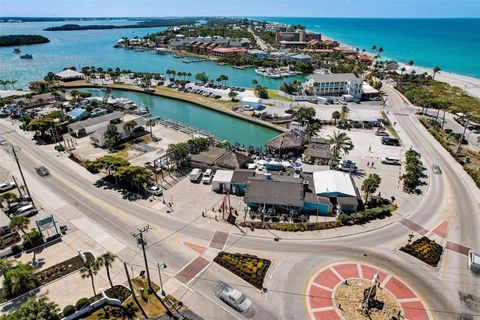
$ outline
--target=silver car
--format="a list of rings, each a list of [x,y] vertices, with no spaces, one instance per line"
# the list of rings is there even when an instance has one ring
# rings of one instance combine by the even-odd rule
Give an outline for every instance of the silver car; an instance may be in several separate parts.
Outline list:
[[[432,167],[432,169],[433,173],[441,175],[439,174],[442,174],[442,172],[438,164],[434,164]]]
[[[470,270],[476,273],[480,273],[480,253],[473,250],[470,250],[468,253],[468,265]]]
[[[216,295],[223,301],[239,312],[243,312],[249,309],[253,302],[238,290],[223,282],[219,282],[215,287],[216,291]]]

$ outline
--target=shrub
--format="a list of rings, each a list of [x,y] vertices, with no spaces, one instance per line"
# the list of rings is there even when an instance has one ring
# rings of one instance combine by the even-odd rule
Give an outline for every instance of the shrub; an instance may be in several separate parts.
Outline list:
[[[74,306],[70,305],[68,305],[64,307],[63,312],[63,316],[66,317],[72,314],[76,311]]]
[[[26,233],[23,237],[24,239],[22,244],[24,249],[29,249],[37,246],[43,243],[43,237],[41,233],[36,229],[32,229],[30,232]]]
[[[19,254],[22,250],[21,249],[18,245],[12,245],[11,248],[12,253],[15,255]]]
[[[76,302],[75,307],[77,311],[81,309],[87,305],[89,304],[89,299],[87,298],[81,298]]]

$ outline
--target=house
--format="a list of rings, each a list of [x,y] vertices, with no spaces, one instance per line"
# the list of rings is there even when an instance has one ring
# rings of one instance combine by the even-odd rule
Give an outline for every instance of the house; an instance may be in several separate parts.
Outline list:
[[[330,145],[327,139],[320,138],[312,138],[307,146],[306,150],[305,150],[303,155],[304,161],[310,164],[323,165],[328,165],[330,161]]]
[[[126,122],[122,122],[115,125],[120,136],[120,140],[128,139],[133,136],[136,132],[140,131],[144,131],[144,127],[147,120],[143,117],[139,116],[134,118],[128,121],[134,121],[135,125],[130,133],[123,128]],[[103,128],[96,131],[90,137],[90,141],[93,145],[104,148],[105,144],[105,132],[108,126],[108,125]]]
[[[268,53],[264,51],[255,49],[250,49],[252,50],[247,50],[245,53],[245,57],[248,59],[256,60],[260,60],[264,59],[268,57]]]
[[[291,209],[299,211],[303,208],[304,198],[304,192],[303,179],[287,176],[266,174],[262,175],[261,174],[248,178],[246,188],[244,200],[248,207],[252,208],[254,210],[258,210],[263,208],[268,209],[273,209],[277,212],[288,211]]]
[[[88,118],[90,115],[90,113],[83,108],[74,108],[74,109],[67,113],[67,114],[71,119],[73,121],[79,121]]]
[[[305,54],[298,54],[290,56],[290,60],[294,62],[301,63],[307,63],[305,64],[311,63],[312,59],[313,58],[309,55]]]
[[[307,42],[303,41],[280,41],[279,44],[281,49],[302,49],[306,47],[307,47]]]
[[[247,182],[248,179],[256,174],[254,170],[246,169],[237,169],[233,171],[233,175],[231,181],[231,183],[232,193],[238,195],[244,195],[245,193]]]
[[[192,166],[197,167],[204,169],[211,168],[220,168],[233,170],[245,167],[250,160],[250,158],[246,155],[237,151],[222,149],[224,148],[210,147],[208,150],[195,155],[191,155],[190,162]]]
[[[212,180],[212,191],[214,191],[218,193],[230,193],[231,191],[231,183],[234,171],[230,170],[217,170]]]
[[[339,46],[339,43],[337,41],[329,39],[325,39],[327,40],[323,40],[320,44],[320,48],[323,49],[331,49],[335,48]]]
[[[313,173],[313,177],[314,191],[316,196],[324,197],[328,197],[332,203],[336,203],[337,207],[343,212],[356,212],[359,203],[360,195],[358,190],[355,185],[353,180],[349,173],[332,170],[327,171],[319,171]]]
[[[70,134],[74,136],[79,137],[89,134],[106,127],[109,123],[114,122],[120,122],[123,117],[123,112],[113,112],[93,118],[90,118],[82,121],[78,121],[74,123],[72,123],[67,126]]]
[[[357,77],[352,73],[328,74],[322,74],[316,73],[308,76],[306,81],[303,86],[305,91],[311,95],[324,96],[340,95],[347,94],[352,96],[355,98],[361,98],[363,80]]]
[[[28,109],[42,106],[55,103],[56,102],[56,98],[54,94],[50,93],[45,93],[43,94],[39,94],[31,96],[31,98],[25,97],[14,99],[13,102],[18,105],[23,104],[23,109]],[[62,93],[57,93],[62,100],[64,98],[64,94]]]
[[[85,76],[84,74],[71,69],[67,69],[63,71],[56,74],[57,77],[62,81],[67,82],[65,81],[70,81],[81,80],[85,78]]]
[[[362,97],[367,99],[380,96],[380,91],[374,88],[369,84],[367,82],[363,82],[362,87]]]
[[[255,110],[257,110],[261,109],[263,101],[261,98],[253,97],[243,97],[241,100],[240,105],[243,107],[250,107]]]
[[[277,155],[285,154],[291,152],[295,154],[300,154],[303,144],[303,139],[299,136],[293,134],[289,132],[285,132],[273,138],[266,142],[266,147],[269,153]]]

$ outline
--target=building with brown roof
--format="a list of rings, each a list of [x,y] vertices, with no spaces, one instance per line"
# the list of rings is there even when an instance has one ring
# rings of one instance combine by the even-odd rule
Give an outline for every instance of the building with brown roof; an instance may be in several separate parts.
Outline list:
[[[273,138],[266,142],[266,146],[268,151],[273,154],[277,155],[281,155],[287,153],[292,152],[296,154],[300,154],[303,144],[303,139],[300,137],[288,132],[279,135]]]

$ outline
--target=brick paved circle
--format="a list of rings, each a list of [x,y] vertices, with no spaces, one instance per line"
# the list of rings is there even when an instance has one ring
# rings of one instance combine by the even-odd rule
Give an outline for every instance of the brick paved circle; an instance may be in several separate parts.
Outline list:
[[[410,287],[393,274],[381,269],[367,264],[356,262],[342,262],[327,266],[314,273],[308,281],[306,288],[305,302],[308,315],[310,319],[321,320],[342,320],[343,318],[334,301],[334,295],[336,286],[342,282],[349,279],[358,279],[371,280],[373,276],[378,272],[379,276],[379,283],[382,289],[387,290],[394,298],[401,307],[403,316],[407,319],[422,320],[428,320],[433,319],[431,313],[427,309],[421,297]]]

